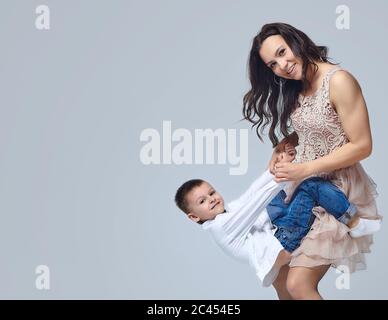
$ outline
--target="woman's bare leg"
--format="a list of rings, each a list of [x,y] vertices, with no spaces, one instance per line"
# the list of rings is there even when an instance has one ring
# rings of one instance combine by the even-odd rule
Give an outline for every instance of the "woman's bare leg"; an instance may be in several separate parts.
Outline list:
[[[323,276],[325,275],[328,270],[330,266],[328,265],[321,265],[323,266],[312,267],[314,268],[298,267],[291,267],[288,273],[287,284],[287,289],[290,294],[294,299],[321,300],[323,299],[318,291],[318,285]]]
[[[280,270],[278,275],[276,279],[273,283],[272,285],[273,285],[277,293],[279,300],[291,300],[293,299],[287,289],[287,280],[289,269],[290,269],[288,265],[284,265]]]
[[[287,300],[292,299],[292,298],[287,290],[287,279],[288,275],[289,267],[288,265],[291,259],[291,256],[289,252],[284,249],[280,251],[274,264],[274,268],[279,269],[279,273],[277,277],[273,283],[273,285],[276,290],[278,296],[280,300]]]

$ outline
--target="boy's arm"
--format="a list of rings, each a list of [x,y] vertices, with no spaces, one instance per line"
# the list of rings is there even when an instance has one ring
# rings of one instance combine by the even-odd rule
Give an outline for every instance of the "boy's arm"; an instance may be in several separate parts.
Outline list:
[[[260,177],[256,179],[245,193],[236,200],[229,204],[228,207],[230,211],[225,217],[223,228],[227,235],[230,241],[239,240],[244,240],[260,214],[277,194],[284,186],[284,183],[278,183],[274,180],[274,176],[267,169]]]
[[[256,197],[257,197],[258,193],[268,186],[269,184],[280,185],[274,181],[274,175],[272,175],[268,169],[258,177],[241,196],[230,203],[227,205],[232,209],[233,213],[234,211],[238,211],[241,207],[246,205],[250,200]]]

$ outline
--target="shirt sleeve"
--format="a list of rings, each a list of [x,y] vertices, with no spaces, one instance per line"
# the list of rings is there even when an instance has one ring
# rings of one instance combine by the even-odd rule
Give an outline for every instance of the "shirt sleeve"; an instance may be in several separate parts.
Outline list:
[[[259,215],[266,207],[269,203],[284,186],[284,182],[280,184],[274,181],[274,176],[267,170],[253,182],[246,192],[239,197],[238,199],[228,204],[229,214],[225,216],[223,223],[223,229],[226,234],[228,243],[230,244],[234,242],[236,246],[242,245],[246,238],[250,230],[255,223]]]

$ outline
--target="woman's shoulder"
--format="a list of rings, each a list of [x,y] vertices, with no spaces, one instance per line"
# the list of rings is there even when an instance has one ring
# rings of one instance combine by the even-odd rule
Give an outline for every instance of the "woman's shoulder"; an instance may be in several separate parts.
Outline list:
[[[334,73],[330,80],[329,87],[329,95],[328,97],[334,109],[338,110],[338,106],[349,106],[354,105],[355,101],[362,97],[362,91],[360,86],[357,80],[349,71],[341,69]]]
[[[333,72],[329,80],[330,82],[330,89],[334,89],[337,88],[342,90],[346,87],[352,86],[356,86],[358,85],[358,81],[357,80],[353,74],[347,70],[340,68],[339,68]]]
[[[354,95],[361,91],[361,89],[357,80],[354,75],[347,70],[339,69],[333,73],[329,80],[330,94],[330,99],[336,100],[336,98],[340,96],[344,96],[344,92],[347,95]]]

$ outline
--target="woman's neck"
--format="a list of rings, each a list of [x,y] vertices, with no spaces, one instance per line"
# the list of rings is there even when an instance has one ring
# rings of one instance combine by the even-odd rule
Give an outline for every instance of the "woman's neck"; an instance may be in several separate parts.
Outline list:
[[[327,63],[323,62],[315,62],[318,67],[315,73],[314,65],[310,64],[306,74],[306,77],[311,87],[315,83],[321,78],[323,71],[324,68]]]

